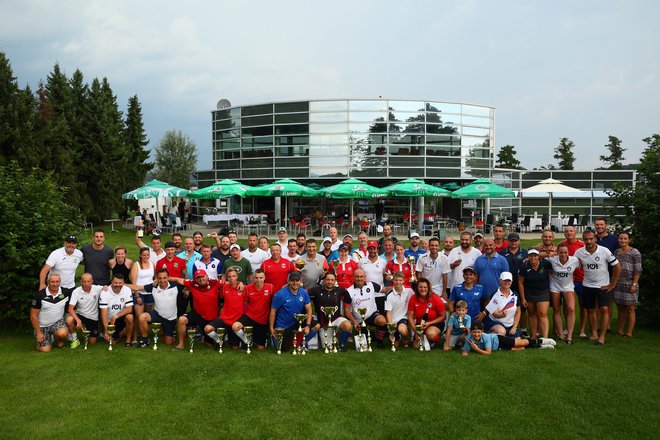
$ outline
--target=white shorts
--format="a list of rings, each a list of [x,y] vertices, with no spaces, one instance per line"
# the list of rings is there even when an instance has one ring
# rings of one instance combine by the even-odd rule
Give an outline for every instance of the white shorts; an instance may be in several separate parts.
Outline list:
[[[332,322],[332,326],[335,327],[340,327],[343,322],[348,321],[348,319],[340,316]]]

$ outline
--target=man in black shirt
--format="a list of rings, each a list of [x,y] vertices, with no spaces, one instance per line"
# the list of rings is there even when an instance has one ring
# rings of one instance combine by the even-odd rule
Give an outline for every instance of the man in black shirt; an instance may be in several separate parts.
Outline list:
[[[317,331],[322,328],[326,328],[330,324],[336,329],[341,330],[340,334],[339,347],[341,351],[345,351],[345,344],[350,336],[353,329],[351,322],[342,315],[341,305],[348,308],[346,313],[350,313],[350,306],[343,301],[348,294],[344,288],[335,286],[336,280],[336,275],[332,272],[326,272],[323,277],[321,285],[313,287],[309,290],[309,295],[314,307],[316,313],[318,324],[311,329]],[[336,307],[338,308],[330,318],[324,313],[322,307]],[[324,337],[322,343],[326,343]]]

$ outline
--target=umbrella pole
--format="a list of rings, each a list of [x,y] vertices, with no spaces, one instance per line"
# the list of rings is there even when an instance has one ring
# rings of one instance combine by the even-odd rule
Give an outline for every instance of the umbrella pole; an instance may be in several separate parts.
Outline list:
[[[412,228],[413,223],[412,212],[412,197],[410,197],[409,200],[409,230],[413,229]]]
[[[352,231],[354,224],[353,218],[354,216],[354,212],[353,199],[350,199],[350,225],[351,231]]]
[[[548,221],[549,225],[551,225],[552,211],[552,194],[550,191],[549,196],[549,208]]]

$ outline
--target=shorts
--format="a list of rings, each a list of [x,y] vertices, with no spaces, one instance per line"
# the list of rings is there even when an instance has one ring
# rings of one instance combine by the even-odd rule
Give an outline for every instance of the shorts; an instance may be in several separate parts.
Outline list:
[[[225,328],[226,334],[228,338],[229,344],[233,347],[238,347],[241,341],[239,337],[233,332],[232,327],[233,323],[229,324],[224,322],[221,318],[217,318],[207,323],[214,328]]]
[[[550,296],[548,291],[544,291],[531,293],[532,292],[526,292],[526,298],[527,302],[531,302],[535,303],[542,302],[549,302],[550,300]]]
[[[149,314],[152,323],[156,322],[162,325],[163,333],[165,336],[174,337],[174,331],[176,324],[176,319],[172,320],[168,320],[159,315],[155,310],[150,310],[152,311],[145,312]]]
[[[607,307],[611,301],[613,296],[613,292],[604,292],[599,288],[595,288],[583,286],[583,292],[582,297],[583,307],[590,310],[598,308]]]
[[[112,335],[112,339],[115,340],[119,339],[119,336],[122,330],[126,329],[126,324],[124,316],[120,318],[116,318],[115,321],[115,330]],[[126,338],[130,340],[130,337]]]
[[[364,320],[367,326],[376,326],[375,321],[375,320],[378,316],[382,316],[384,317],[386,316],[382,314],[378,311],[377,311],[373,313],[370,316]]]
[[[450,333],[448,345],[452,348],[456,347],[457,345],[462,346],[467,335],[466,333],[455,335]]]
[[[206,320],[193,310],[192,310],[182,316],[186,317],[188,321],[187,325],[190,327],[197,327],[202,329],[211,322],[210,320]]]
[[[67,328],[64,319],[61,319],[56,322],[50,326],[44,327],[40,327],[41,331],[45,337],[43,342],[36,342],[37,347],[46,347],[52,345],[54,339],[54,335],[57,330],[61,328]],[[36,338],[36,331],[35,336]]]
[[[341,316],[340,316],[333,321],[332,321],[331,325],[336,328],[339,328],[343,322],[348,321],[348,319]]]
[[[284,329],[281,349],[283,353],[290,350],[292,346],[292,343],[294,335],[294,331],[297,331],[298,323],[288,328]],[[273,345],[277,350],[277,341],[275,336],[273,334]]]
[[[575,281],[574,282],[574,290],[577,295],[580,300],[582,298],[584,286],[583,288],[583,282]]]
[[[395,338],[397,340],[401,338],[398,328],[401,324],[408,326],[408,319],[406,318],[402,318],[404,319],[400,319],[396,324],[396,330],[394,334]]]
[[[500,350],[510,350],[515,347],[515,337],[508,336],[508,333],[507,336],[498,335],[499,347]]]
[[[265,346],[268,326],[265,324],[258,323],[251,318],[246,315],[243,315],[236,321],[241,323],[244,327],[249,326],[253,327],[253,331],[252,335],[253,341],[256,345],[261,346]]]
[[[98,320],[94,320],[81,315],[77,315],[81,321],[84,328],[89,331],[89,338],[97,338],[99,335],[99,324]]]
[[[143,305],[153,305],[154,303],[154,299],[152,294],[142,293],[140,293],[140,298],[142,299]],[[136,296],[133,293],[133,301],[134,305],[138,305]]]
[[[489,316],[485,319],[484,326],[484,331],[488,333],[490,333],[492,328],[496,325],[499,325],[504,327],[507,336],[511,336],[509,331],[514,327],[512,326],[507,327],[502,324],[502,323],[495,321]],[[517,329],[515,333],[512,337],[518,337],[519,335]]]

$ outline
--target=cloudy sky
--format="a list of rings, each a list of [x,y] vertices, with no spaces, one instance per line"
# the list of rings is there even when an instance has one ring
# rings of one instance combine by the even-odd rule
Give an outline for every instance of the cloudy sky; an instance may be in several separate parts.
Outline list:
[[[93,77],[108,77],[123,109],[130,95],[137,94],[143,106],[144,120],[153,149],[167,129],[180,129],[198,144],[201,169],[211,166],[210,112],[221,97],[237,105],[283,100],[326,98],[384,98],[472,102],[496,106],[496,152],[502,145],[513,144],[524,167],[531,168],[555,162],[552,151],[561,137],[568,137],[576,143],[577,169],[600,166],[599,158],[611,134],[623,139],[627,162],[637,162],[643,148],[642,138],[660,132],[660,80],[659,31],[660,1],[557,1],[547,2],[513,1],[343,1],[192,1],[53,1],[3,0],[0,5],[0,51],[6,52],[21,86],[28,84],[35,89],[58,62],[69,76],[78,67],[90,82]]]

